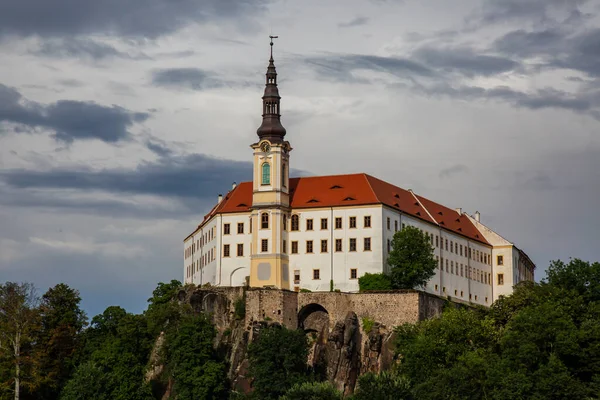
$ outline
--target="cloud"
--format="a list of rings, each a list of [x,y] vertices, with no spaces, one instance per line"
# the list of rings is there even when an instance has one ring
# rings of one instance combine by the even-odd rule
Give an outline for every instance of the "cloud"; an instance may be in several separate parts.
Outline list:
[[[446,168],[440,171],[439,176],[441,178],[449,178],[456,175],[461,174],[468,173],[470,169],[466,166],[461,164],[457,164],[452,166],[448,168]]]
[[[338,27],[343,28],[354,27],[364,25],[368,23],[369,19],[369,18],[363,16],[361,17],[357,17],[347,22],[340,23],[339,22]]]
[[[217,79],[213,78],[211,74],[198,68],[171,68],[154,71],[152,77],[152,83],[157,86],[181,89],[182,88],[193,90],[201,90],[218,87],[223,85],[223,83]]]
[[[442,48],[422,47],[414,52],[413,56],[428,67],[440,71],[458,73],[468,77],[481,76],[491,76],[512,71],[518,68],[520,64],[508,58],[490,55],[480,54],[469,48]]]
[[[267,0],[180,0],[176,1],[166,0],[104,0],[100,1],[86,0],[3,0],[0,4],[0,34],[12,34],[22,36],[38,35],[43,37],[56,36],[65,36],[94,33],[104,33],[132,37],[146,37],[153,38],[173,32],[191,23],[236,19],[236,26],[241,29],[247,28],[252,18],[266,10]]]
[[[87,38],[79,38],[72,37],[68,38],[51,38],[42,41],[38,49],[32,53],[41,56],[55,58],[65,58],[69,57],[78,58],[88,58],[96,61],[109,58],[149,59],[150,58],[142,53],[134,54],[125,53],[118,50],[114,46]]]
[[[356,54],[327,54],[327,55],[308,57],[304,59],[305,62],[318,71],[321,77],[329,78],[333,78],[339,81],[354,82],[360,82],[365,83],[365,80],[355,76],[354,73],[360,70],[371,70],[390,74],[399,77],[409,78],[420,77],[429,77],[435,74],[432,70],[420,63],[409,59],[396,57],[385,57],[372,55]]]
[[[535,31],[528,31],[521,29],[510,32],[496,39],[492,45],[493,49],[501,53],[528,58],[541,54],[550,54],[558,49],[564,38],[565,33],[558,29],[552,28]]]
[[[535,21],[545,23],[554,21],[553,15],[557,13],[562,13],[565,17],[563,21],[571,18],[571,23],[573,18],[580,16],[579,7],[589,1],[587,0],[485,0],[479,16],[482,23],[500,23],[510,21]]]
[[[31,132],[38,128],[53,130],[55,139],[69,144],[75,140],[82,140],[97,139],[108,143],[112,143],[129,138],[131,134],[128,129],[135,124],[142,122],[149,118],[149,114],[133,112],[115,105],[108,107],[92,102],[85,102],[69,100],[62,100],[46,105],[26,100],[16,89],[0,84],[0,122],[15,124],[17,132]]]

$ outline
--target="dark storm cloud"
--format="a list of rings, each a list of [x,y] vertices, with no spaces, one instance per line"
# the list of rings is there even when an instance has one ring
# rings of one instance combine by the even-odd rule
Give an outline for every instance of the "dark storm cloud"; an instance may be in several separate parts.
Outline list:
[[[343,81],[356,82],[365,82],[352,74],[359,70],[371,70],[388,73],[395,76],[408,78],[420,76],[430,77],[435,73],[425,66],[417,62],[404,58],[373,56],[375,55],[347,54],[330,54],[321,56],[307,57],[304,61],[319,72],[321,76]]]
[[[494,41],[493,48],[500,53],[529,58],[540,54],[549,54],[556,51],[560,48],[565,35],[562,31],[554,28],[537,31],[532,31],[518,30],[510,32]]]
[[[46,57],[59,58],[73,57],[74,58],[88,58],[94,60],[99,60],[109,58],[149,59],[149,57],[143,54],[131,54],[122,52],[110,45],[89,39],[77,38],[54,38],[52,39],[44,40],[34,54]]]
[[[146,113],[135,113],[118,106],[107,107],[91,102],[86,102],[67,100],[62,100],[46,105],[26,100],[17,90],[0,84],[0,122],[14,124],[16,132],[31,132],[37,129],[45,129],[53,131],[55,139],[69,143],[75,140],[92,139],[97,139],[110,143],[129,138],[131,134],[128,129],[136,123],[143,122],[150,116]]]
[[[16,169],[0,171],[0,181],[13,188],[24,189],[63,189],[96,190],[114,193],[124,193],[184,198],[211,198],[230,189],[232,183],[252,179],[252,166],[251,162],[240,162],[215,158],[201,154],[193,154],[184,156],[160,158],[158,161],[141,164],[135,169],[108,169],[97,171],[85,168],[77,169],[54,169],[39,171]]]
[[[267,0],[100,0],[2,0],[0,4],[0,34],[14,34],[22,36],[39,35],[44,37],[53,36],[66,36],[75,34],[104,33],[136,37],[155,37],[175,31],[188,24],[233,18],[239,19],[236,25],[243,29],[245,23],[266,9]]]
[[[223,86],[223,82],[211,76],[211,74],[198,68],[174,68],[170,69],[165,69],[154,71],[152,77],[152,83],[157,86],[167,87],[180,89],[183,88],[194,90],[201,90]]]
[[[442,48],[422,47],[414,52],[412,56],[430,68],[445,72],[455,72],[469,77],[478,76],[490,76],[515,70],[520,64],[508,58],[490,55],[478,54],[475,50],[468,48]]]
[[[362,16],[364,17],[357,17],[347,22],[340,23],[339,22],[338,27],[343,28],[354,27],[364,25],[368,23],[369,19],[369,18]]]

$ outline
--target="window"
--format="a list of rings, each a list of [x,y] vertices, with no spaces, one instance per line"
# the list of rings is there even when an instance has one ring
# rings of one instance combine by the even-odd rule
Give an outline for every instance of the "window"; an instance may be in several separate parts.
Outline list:
[[[391,250],[391,240],[389,239],[387,239],[387,252],[389,253]]]
[[[294,270],[294,282],[295,284],[299,284],[300,282],[300,270]]]
[[[435,237],[435,246],[438,247],[439,247],[439,237],[437,234]]]
[[[261,252],[268,252],[268,239],[262,239],[261,242]]]
[[[364,251],[371,251],[371,238],[364,238]]]
[[[336,217],[335,220],[335,229],[342,229],[342,218],[340,217]]]
[[[349,228],[356,228],[356,217],[349,217]]]
[[[438,289],[438,285],[436,283],[435,287],[435,291],[439,290]]]
[[[239,234],[243,234],[244,232],[244,223],[238,223],[237,226],[237,233]]]
[[[356,238],[350,238],[349,241],[349,251],[351,252],[355,252],[356,250]]]
[[[284,164],[282,164],[282,168],[281,183],[282,187],[286,187],[286,165]]]
[[[447,259],[444,261],[446,262],[445,269],[448,274],[449,271],[449,260]]]
[[[320,270],[318,269],[313,269],[313,280],[319,280],[320,278]]]
[[[406,226],[406,224],[404,223],[402,223],[402,229],[404,230]]]
[[[244,255],[243,246],[243,244],[239,243],[241,244],[237,244],[237,256],[241,256],[240,257]]]
[[[224,225],[224,235],[229,235],[230,233],[230,225],[231,224],[227,223],[225,224]]]
[[[451,270],[450,270],[453,275],[454,273],[454,261],[451,261]]]
[[[460,248],[460,256],[463,256],[463,246],[461,243],[459,250]]]
[[[270,168],[270,164],[266,162],[262,164],[262,185],[270,185],[270,174],[271,176]]]
[[[453,253],[454,253],[454,244],[451,240],[450,242],[450,252]]]
[[[396,219],[394,222],[394,229],[396,233],[398,230],[398,222]]]
[[[307,219],[306,222],[306,230],[308,231],[312,231],[313,229],[313,219]]]
[[[249,223],[249,232],[252,233],[252,218],[250,218]]]
[[[287,253],[287,241],[285,240],[283,240],[282,245],[282,251],[284,254]]]
[[[311,240],[307,240],[306,243],[306,253],[313,253],[313,241]]]
[[[445,239],[445,250],[448,251],[448,239]]]
[[[371,226],[371,216],[364,216],[364,227],[366,228],[370,228]]]
[[[351,269],[350,270],[350,279],[357,279],[357,269],[355,268]]]
[[[460,275],[461,277],[465,276],[463,274],[463,264],[460,264]]]
[[[293,215],[291,219],[291,230],[294,231],[298,231],[299,229],[299,216],[297,215]]]
[[[224,257],[230,257],[230,246],[229,244],[225,244],[223,249]]]
[[[461,297],[463,297],[463,291],[461,291],[460,294]]]
[[[498,255],[497,258],[497,265],[503,265],[503,257],[502,255]]]
[[[325,238],[324,240],[321,240],[321,253],[327,253],[328,251],[328,242]]]
[[[387,218],[387,230],[390,230],[391,228],[391,220],[388,216]]]
[[[321,218],[321,229],[324,230],[328,229],[328,219],[326,218]]]
[[[440,260],[441,262],[440,264],[440,268],[443,272],[444,264],[444,259],[442,256]]]
[[[291,244],[291,253],[294,254],[298,254],[298,241],[292,241]]]
[[[342,250],[342,239],[335,239],[335,251],[337,252],[341,252]]]
[[[264,229],[268,229],[269,227],[269,217],[268,213],[262,213],[261,216],[261,228]]]
[[[499,273],[498,275],[497,273],[497,284],[499,285],[503,285],[504,283],[504,275],[503,273]]]
[[[286,231],[287,229],[287,215],[283,214],[282,217],[282,222],[283,230]]]

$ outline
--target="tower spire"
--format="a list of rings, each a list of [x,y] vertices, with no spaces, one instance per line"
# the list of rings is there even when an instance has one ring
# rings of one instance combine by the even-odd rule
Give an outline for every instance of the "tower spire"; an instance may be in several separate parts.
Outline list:
[[[258,128],[257,133],[260,139],[266,139],[273,143],[281,143],[286,133],[285,129],[282,125],[280,119],[280,98],[277,85],[277,75],[274,63],[273,54],[273,39],[279,38],[270,34],[270,57],[266,75],[266,84],[263,97],[263,111],[262,116],[263,118],[261,126]]]

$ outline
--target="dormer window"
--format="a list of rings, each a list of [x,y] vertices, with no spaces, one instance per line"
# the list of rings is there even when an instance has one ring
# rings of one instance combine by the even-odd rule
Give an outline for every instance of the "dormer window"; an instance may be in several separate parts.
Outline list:
[[[262,179],[261,184],[264,185],[270,185],[270,178],[271,172],[270,165],[268,162],[264,162],[261,167],[262,171]]]

